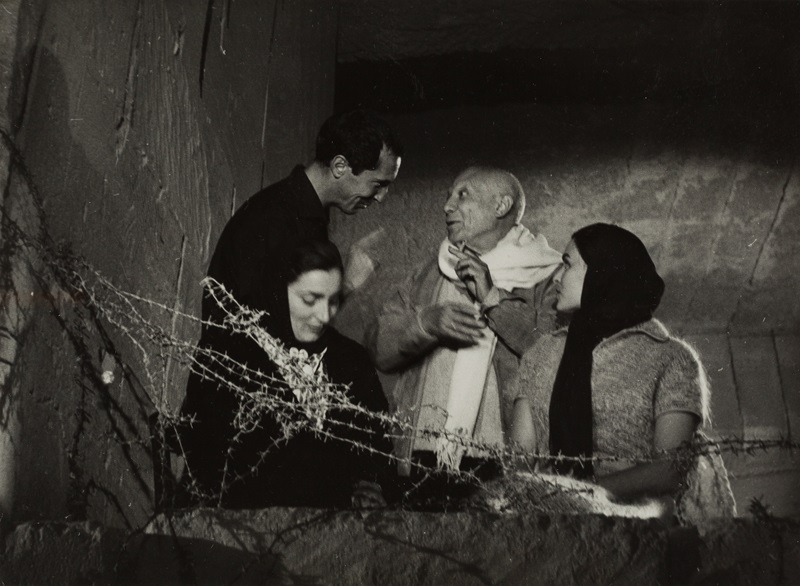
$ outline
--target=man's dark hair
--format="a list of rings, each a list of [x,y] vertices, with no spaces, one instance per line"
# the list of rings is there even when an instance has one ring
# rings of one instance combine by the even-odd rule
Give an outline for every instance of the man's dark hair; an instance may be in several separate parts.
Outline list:
[[[287,285],[294,282],[305,273],[316,270],[328,271],[336,269],[343,273],[343,264],[341,256],[337,248],[333,243],[323,240],[307,240],[298,245],[290,254],[287,260]]]
[[[394,155],[400,157],[403,153],[403,147],[392,129],[386,121],[372,112],[361,110],[357,110],[334,115],[324,122],[317,137],[315,160],[327,166],[335,156],[341,155],[346,158],[354,174],[358,175],[363,171],[377,168],[381,152],[384,146]]]

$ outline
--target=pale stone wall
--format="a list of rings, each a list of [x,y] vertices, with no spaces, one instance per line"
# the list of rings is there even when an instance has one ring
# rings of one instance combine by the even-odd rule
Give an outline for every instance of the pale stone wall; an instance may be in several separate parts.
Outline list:
[[[352,218],[333,213],[332,235],[343,251],[371,234],[368,250],[378,268],[374,277],[350,299],[336,321],[341,329],[358,339],[394,286],[420,262],[431,256],[444,236],[443,209],[446,193],[458,172],[469,164],[486,163],[505,167],[519,176],[529,198],[524,223],[547,236],[552,246],[562,251],[575,229],[596,221],[617,223],[636,232],[647,245],[666,283],[666,293],[656,316],[698,348],[712,382],[714,434],[727,437],[800,440],[799,403],[800,262],[800,179],[794,109],[784,109],[767,97],[720,108],[699,102],[610,103],[602,105],[505,104],[435,109],[393,116],[393,120],[408,147],[399,176],[384,203]],[[794,452],[785,450],[757,451],[729,459],[741,512],[746,512],[751,497],[761,497],[780,514],[800,514],[795,488],[800,482],[800,462]],[[383,378],[387,387],[394,383],[391,377]]]

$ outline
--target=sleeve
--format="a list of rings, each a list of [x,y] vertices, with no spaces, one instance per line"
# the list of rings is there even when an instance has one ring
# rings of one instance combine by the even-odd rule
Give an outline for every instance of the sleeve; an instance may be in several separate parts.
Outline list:
[[[490,327],[510,350],[519,357],[544,334],[549,333],[555,329],[556,319],[555,305],[556,291],[551,277],[530,289],[515,289],[510,292],[499,289],[500,297],[497,305],[487,308],[484,314]]]
[[[547,336],[535,343],[522,357],[518,371],[507,391],[507,396],[512,405],[519,399],[528,399],[538,449],[540,453],[546,453],[549,442],[549,401],[552,388],[552,378],[542,371],[542,366]]]
[[[245,214],[237,224],[235,230],[230,236],[224,260],[233,292],[239,302],[257,309],[269,309],[270,305],[268,298],[275,283],[281,283],[282,264],[287,253],[298,240],[298,235],[292,232],[297,222],[284,210],[274,210],[273,214],[269,215],[262,213]]]
[[[384,372],[396,372],[430,351],[437,344],[437,339],[423,330],[419,318],[419,314],[425,306],[416,304],[412,300],[412,293],[414,286],[421,277],[421,271],[416,271],[401,284],[383,307],[366,332],[365,340],[366,346],[377,368]]]
[[[393,469],[390,457],[393,447],[389,434],[390,428],[386,415],[388,411],[388,403],[384,394],[381,383],[366,351],[359,345],[352,343],[352,347],[348,350],[348,363],[344,365],[348,373],[347,378],[350,385],[349,395],[352,402],[363,409],[348,415],[335,417],[341,425],[336,425],[333,430],[339,438],[352,441],[348,449],[357,454],[356,476],[360,479],[383,483]],[[371,448],[368,450],[360,450],[358,446]]]
[[[654,415],[656,419],[663,414],[671,412],[687,412],[695,414],[702,421],[705,415],[708,402],[708,386],[704,370],[694,351],[684,344],[676,340],[671,340],[674,350],[670,354],[657,383],[654,401]]]

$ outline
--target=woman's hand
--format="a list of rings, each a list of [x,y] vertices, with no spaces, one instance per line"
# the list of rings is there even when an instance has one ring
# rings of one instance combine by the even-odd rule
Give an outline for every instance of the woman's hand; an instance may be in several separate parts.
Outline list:
[[[386,507],[387,504],[383,496],[380,484],[363,480],[355,485],[353,493],[351,497],[351,503],[354,508],[366,508],[364,509]]]

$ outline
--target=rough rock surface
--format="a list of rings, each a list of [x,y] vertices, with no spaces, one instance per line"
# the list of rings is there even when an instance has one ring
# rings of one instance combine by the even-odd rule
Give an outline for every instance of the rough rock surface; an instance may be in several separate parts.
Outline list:
[[[636,584],[667,583],[786,584],[800,581],[800,523],[767,519],[761,522],[740,520],[721,522],[701,538],[692,529],[670,530],[658,522],[594,516],[502,515],[475,512],[447,514],[392,511],[342,512],[278,508],[254,511],[195,510],[156,518],[144,531],[126,537],[121,531],[90,524],[23,524],[7,537],[0,578],[7,583],[131,583],[170,584],[177,583],[364,584],[409,586],[427,584]]]

